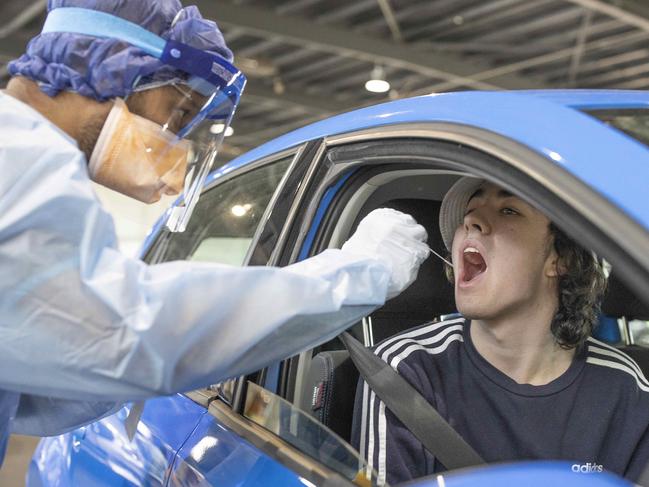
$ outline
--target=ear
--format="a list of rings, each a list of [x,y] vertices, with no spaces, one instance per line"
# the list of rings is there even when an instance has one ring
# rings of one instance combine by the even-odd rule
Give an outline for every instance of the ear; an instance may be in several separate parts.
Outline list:
[[[567,268],[563,260],[558,255],[555,249],[553,247],[546,260],[544,268],[544,272],[545,276],[551,278],[555,278],[563,275],[567,272]]]

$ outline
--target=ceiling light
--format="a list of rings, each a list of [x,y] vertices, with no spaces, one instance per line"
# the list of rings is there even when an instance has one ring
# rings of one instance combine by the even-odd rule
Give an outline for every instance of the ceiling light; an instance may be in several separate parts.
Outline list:
[[[365,83],[366,90],[375,93],[384,93],[390,91],[390,83],[385,80],[385,74],[383,68],[377,65],[372,71],[370,75],[370,79]]]
[[[230,137],[234,132],[233,128],[230,126],[229,125],[225,131],[224,137]]]

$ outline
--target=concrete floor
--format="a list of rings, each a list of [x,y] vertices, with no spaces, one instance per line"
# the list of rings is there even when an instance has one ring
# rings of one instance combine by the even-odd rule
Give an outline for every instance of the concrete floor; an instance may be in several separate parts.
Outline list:
[[[25,483],[25,475],[34,450],[39,440],[39,438],[25,436],[13,435],[10,439],[6,456],[0,470],[0,486],[5,487],[24,487]]]

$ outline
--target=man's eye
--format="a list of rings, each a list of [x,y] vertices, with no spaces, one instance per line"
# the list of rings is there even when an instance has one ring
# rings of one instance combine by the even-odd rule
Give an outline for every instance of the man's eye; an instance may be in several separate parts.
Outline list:
[[[507,207],[501,209],[501,213],[505,214],[506,215],[519,215],[519,212],[514,209]]]

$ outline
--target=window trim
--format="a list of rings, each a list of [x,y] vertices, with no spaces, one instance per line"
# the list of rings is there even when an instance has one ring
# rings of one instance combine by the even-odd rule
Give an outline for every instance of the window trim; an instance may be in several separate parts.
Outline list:
[[[306,146],[302,144],[293,154],[293,151],[286,151],[280,155],[257,165],[257,169],[277,163],[286,158],[293,157],[286,171],[266,207],[254,234],[242,265],[244,267],[250,265],[251,258],[262,234],[265,228],[268,223],[273,210],[278,199],[284,190],[287,182],[290,178],[300,160]],[[277,244],[278,246],[282,233],[286,229],[287,222],[280,233]],[[269,265],[270,260],[265,265]]]
[[[279,236],[274,250],[269,259],[268,265],[277,265],[286,244],[292,225],[295,220],[307,190],[313,178],[323,153],[326,147],[323,140],[312,141],[315,147],[308,143],[302,146],[302,152],[295,158],[295,163],[309,157],[309,151],[307,147],[314,148],[315,153],[309,162],[309,166],[288,212],[285,224],[282,229]]]

